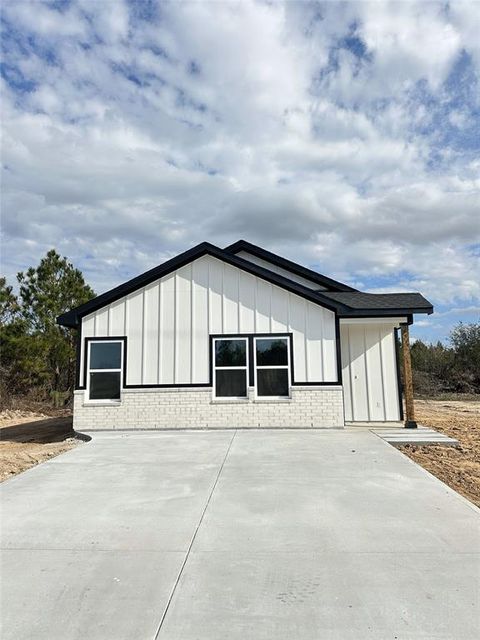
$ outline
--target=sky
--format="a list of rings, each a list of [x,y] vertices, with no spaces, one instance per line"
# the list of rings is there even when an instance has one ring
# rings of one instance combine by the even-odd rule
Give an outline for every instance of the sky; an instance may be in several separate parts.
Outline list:
[[[480,310],[480,2],[388,2],[171,2],[111,0],[2,1],[2,271],[12,285],[17,272],[35,264],[52,246],[78,266],[98,294],[205,240],[223,247],[241,237],[360,289],[372,292],[421,291],[435,306],[435,315],[417,317],[412,336],[431,341],[445,338],[455,323],[478,321]]]

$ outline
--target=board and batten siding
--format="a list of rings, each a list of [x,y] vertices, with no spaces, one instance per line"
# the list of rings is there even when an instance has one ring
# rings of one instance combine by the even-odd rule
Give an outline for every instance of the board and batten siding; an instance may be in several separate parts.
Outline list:
[[[342,321],[340,326],[345,415],[345,421],[400,421],[399,401],[394,331],[395,323],[378,321],[359,323],[349,323]]]
[[[294,370],[295,382],[335,382],[337,378],[335,316],[333,312],[279,287],[210,256],[204,256],[139,290],[83,318],[80,369],[83,373],[84,359],[84,337],[127,336],[127,385],[184,384],[208,384],[210,376],[209,334],[278,333],[293,333]]]

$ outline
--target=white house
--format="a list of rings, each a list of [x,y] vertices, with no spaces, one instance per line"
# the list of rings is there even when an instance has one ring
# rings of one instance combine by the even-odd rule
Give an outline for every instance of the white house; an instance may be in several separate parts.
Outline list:
[[[350,422],[387,422],[403,420],[398,357],[398,329],[402,326],[406,337],[414,313],[432,313],[433,307],[420,293],[366,294],[242,240],[222,250],[206,242],[58,317],[59,324],[78,329],[77,382],[74,397],[74,428],[79,430],[254,427],[341,427]]]

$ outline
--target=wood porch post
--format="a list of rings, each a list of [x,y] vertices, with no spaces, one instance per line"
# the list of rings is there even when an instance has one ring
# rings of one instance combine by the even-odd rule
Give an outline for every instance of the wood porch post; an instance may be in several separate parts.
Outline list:
[[[413,386],[411,363],[410,345],[409,338],[409,327],[406,323],[401,325],[402,347],[403,358],[404,392],[406,409],[405,422],[405,428],[417,428],[417,424],[415,420],[414,411]]]

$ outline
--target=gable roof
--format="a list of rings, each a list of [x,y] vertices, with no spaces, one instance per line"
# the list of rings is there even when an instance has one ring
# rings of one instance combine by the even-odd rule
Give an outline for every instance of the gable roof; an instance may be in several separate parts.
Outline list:
[[[132,279],[61,315],[57,319],[58,324],[70,327],[77,327],[82,317],[91,313],[133,292],[205,255],[209,255],[252,274],[335,312],[347,309],[343,303],[324,297],[323,292],[317,292],[287,278],[221,249],[207,242],[203,242],[156,267]]]
[[[325,287],[330,291],[349,291],[354,292],[356,289],[319,273],[264,249],[245,240],[240,240],[228,246],[224,250],[230,253],[235,254],[244,251],[311,281]]]
[[[420,313],[432,313],[433,306],[419,294],[364,294],[316,273],[323,287],[326,280],[346,288],[342,291],[315,291],[268,269],[235,255],[235,251],[223,250],[207,242],[203,242],[156,267],[57,317],[57,324],[74,328],[78,327],[83,317],[108,305],[163,277],[205,255],[209,255],[278,286],[332,311],[342,317],[373,315],[384,315]],[[281,258],[283,269],[287,262],[314,275],[314,272]],[[405,305],[400,308],[395,305],[403,301]],[[411,296],[402,300],[398,296]],[[388,296],[395,297],[388,303]],[[296,270],[296,273],[312,279]],[[276,255],[265,252],[271,256]]]

